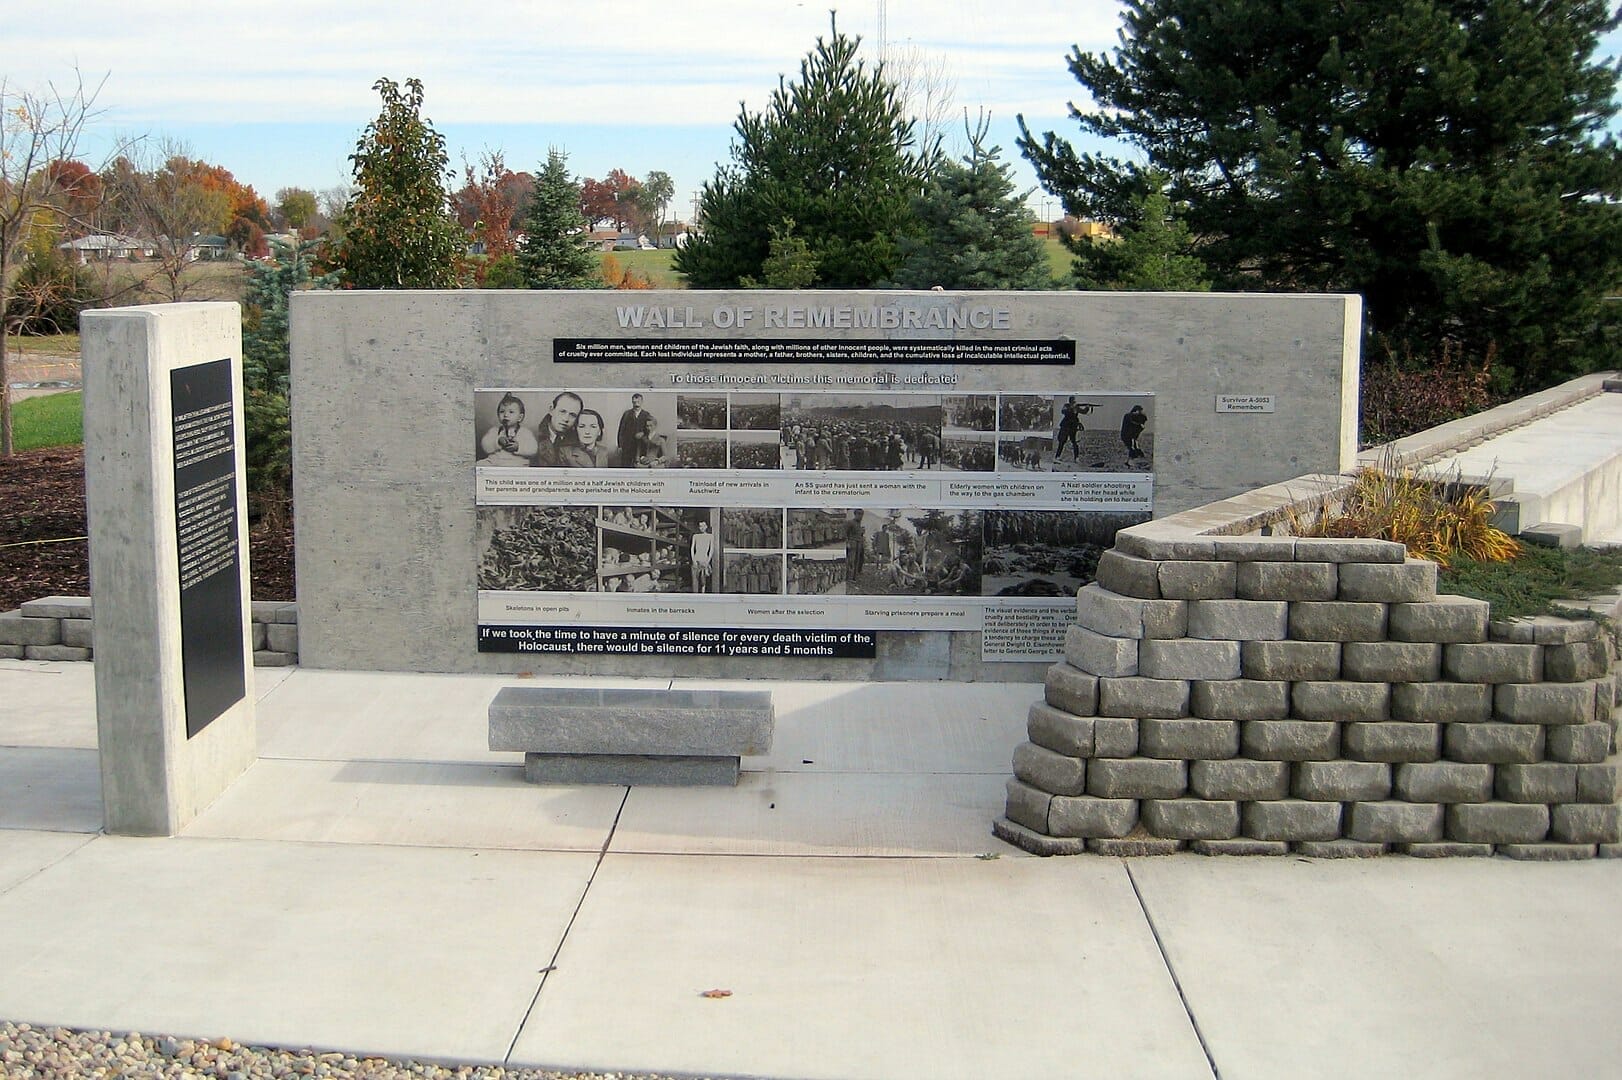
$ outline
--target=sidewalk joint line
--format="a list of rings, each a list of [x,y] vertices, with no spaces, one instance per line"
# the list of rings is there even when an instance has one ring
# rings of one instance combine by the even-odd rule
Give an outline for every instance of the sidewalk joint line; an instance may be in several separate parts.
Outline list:
[[[1150,912],[1133,873],[1130,859],[1122,860],[1135,897],[1143,913],[1167,972],[1171,979],[1215,1080],[1221,1080],[1221,1074],[1198,1020],[1191,1007],[1175,968],[1168,954],[1153,916]]]
[[[599,870],[608,852],[631,791],[631,787],[627,786],[614,818],[576,905],[547,965],[539,970],[540,980],[529,1004],[502,1059],[502,1065],[508,1068],[517,1043],[529,1021],[548,979],[557,968],[560,956],[572,928],[582,909]]]

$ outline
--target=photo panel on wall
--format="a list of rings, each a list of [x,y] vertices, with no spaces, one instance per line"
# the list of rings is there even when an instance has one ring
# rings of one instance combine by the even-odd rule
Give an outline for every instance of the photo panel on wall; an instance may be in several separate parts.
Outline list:
[[[981,594],[982,528],[980,511],[927,508],[864,508],[847,512],[847,563],[849,592],[872,595],[965,596]]]
[[[895,471],[905,469],[933,469],[939,467],[942,407],[940,395],[899,393],[875,394],[800,393],[783,395],[782,438],[782,467],[788,469],[854,471]]]

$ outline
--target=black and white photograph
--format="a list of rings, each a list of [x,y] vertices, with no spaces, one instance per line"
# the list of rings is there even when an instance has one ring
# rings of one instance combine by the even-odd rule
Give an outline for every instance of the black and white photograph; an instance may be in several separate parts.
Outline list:
[[[738,508],[726,507],[721,512],[721,528],[722,542],[727,550],[774,550],[783,548],[783,510],[775,508]]]
[[[751,393],[732,393],[730,397],[730,427],[736,431],[776,431],[780,428],[781,412],[781,400],[779,394]]]
[[[850,592],[871,595],[932,595],[965,596],[981,594],[981,511],[895,508],[851,510],[847,517],[847,570]]]
[[[890,471],[937,468],[939,463],[941,424],[941,398],[934,394],[784,394],[782,468],[803,470]]]
[[[718,431],[725,430],[728,425],[728,412],[725,394],[700,394],[680,393],[677,398],[677,426],[680,431],[693,429]]]
[[[789,509],[787,513],[788,547],[795,550],[818,549],[845,551],[847,511],[832,509]]]
[[[589,506],[478,506],[476,513],[477,549],[480,553],[476,582],[479,589],[548,592],[584,592],[597,590],[598,508]]]
[[[781,593],[783,555],[778,553],[768,554],[753,554],[741,552],[725,552],[724,557],[722,592],[730,594],[776,595]]]
[[[586,468],[651,468],[674,464],[674,447],[670,438],[677,428],[677,394],[631,391],[546,389],[476,390],[475,395],[475,435],[477,464],[500,467]]]
[[[849,592],[847,559],[844,550],[824,550],[792,551],[787,555],[787,592],[792,595],[843,595]]]
[[[698,430],[694,431],[677,431],[675,440],[676,450],[674,467],[686,469],[725,469],[727,465],[727,443],[723,432]]]
[[[1094,580],[1100,555],[1114,544],[1117,530],[1150,520],[1148,512],[987,510],[983,512],[984,554],[982,565],[982,594],[988,596],[1069,597]]]
[[[942,436],[939,468],[944,471],[967,472],[993,472],[996,465],[996,435],[989,431],[960,431],[946,431]]]
[[[991,432],[997,429],[997,396],[993,394],[976,394],[972,395],[946,395],[942,397],[942,420],[943,434],[949,434],[954,430],[984,432]]]
[[[1049,395],[1019,394],[1003,394],[999,398],[997,427],[1003,434],[1048,434],[1054,430],[1053,398]]]
[[[1039,398],[1029,395],[1004,396],[999,413],[1004,424],[997,440],[997,471],[1031,471],[1069,473],[1108,473],[1153,472],[1153,395],[1139,394],[1077,392]]]
[[[730,467],[739,470],[774,470],[780,468],[780,452],[779,433],[774,430],[734,430],[730,434]]]

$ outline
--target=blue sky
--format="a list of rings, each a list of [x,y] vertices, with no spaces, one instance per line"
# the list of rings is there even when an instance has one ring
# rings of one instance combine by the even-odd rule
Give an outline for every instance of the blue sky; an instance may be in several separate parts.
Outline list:
[[[672,174],[678,192],[672,212],[686,216],[694,193],[726,157],[740,100],[756,110],[828,28],[828,4],[790,0],[624,0],[599,7],[557,0],[481,0],[476,7],[417,0],[348,0],[341,4],[286,0],[270,7],[229,2],[77,0],[71,20],[27,0],[0,0],[5,42],[0,74],[17,86],[71,82],[75,68],[92,84],[105,78],[97,103],[103,111],[82,156],[94,165],[116,138],[147,135],[181,140],[195,156],[224,166],[268,199],[284,185],[324,190],[349,180],[348,154],[380,103],[371,86],[378,77],[423,79],[427,114],[446,137],[454,167],[488,149],[503,150],[509,168],[534,170],[552,145],[567,150],[574,173],[599,177],[616,167],[640,177],[657,168]],[[1014,146],[1016,114],[1024,114],[1034,130],[1076,134],[1065,107],[1082,92],[1064,65],[1071,45],[1098,52],[1113,47],[1120,18],[1116,0],[1026,0],[998,6],[981,0],[887,0],[885,40],[893,57],[911,55],[940,66],[954,81],[957,110],[990,110],[993,136],[1024,187],[1035,179]],[[839,9],[839,25],[877,55],[879,1],[858,0]],[[1032,208],[1058,212],[1036,191]],[[1622,35],[1611,35],[1606,52],[1615,54]]]

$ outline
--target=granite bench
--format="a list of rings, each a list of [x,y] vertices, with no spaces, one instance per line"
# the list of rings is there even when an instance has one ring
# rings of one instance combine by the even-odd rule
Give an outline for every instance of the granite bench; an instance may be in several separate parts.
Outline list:
[[[772,741],[774,714],[771,693],[751,691],[505,687],[495,696],[488,709],[489,749],[525,753],[525,780],[534,783],[584,784],[731,785],[738,781],[741,755],[767,753]]]

